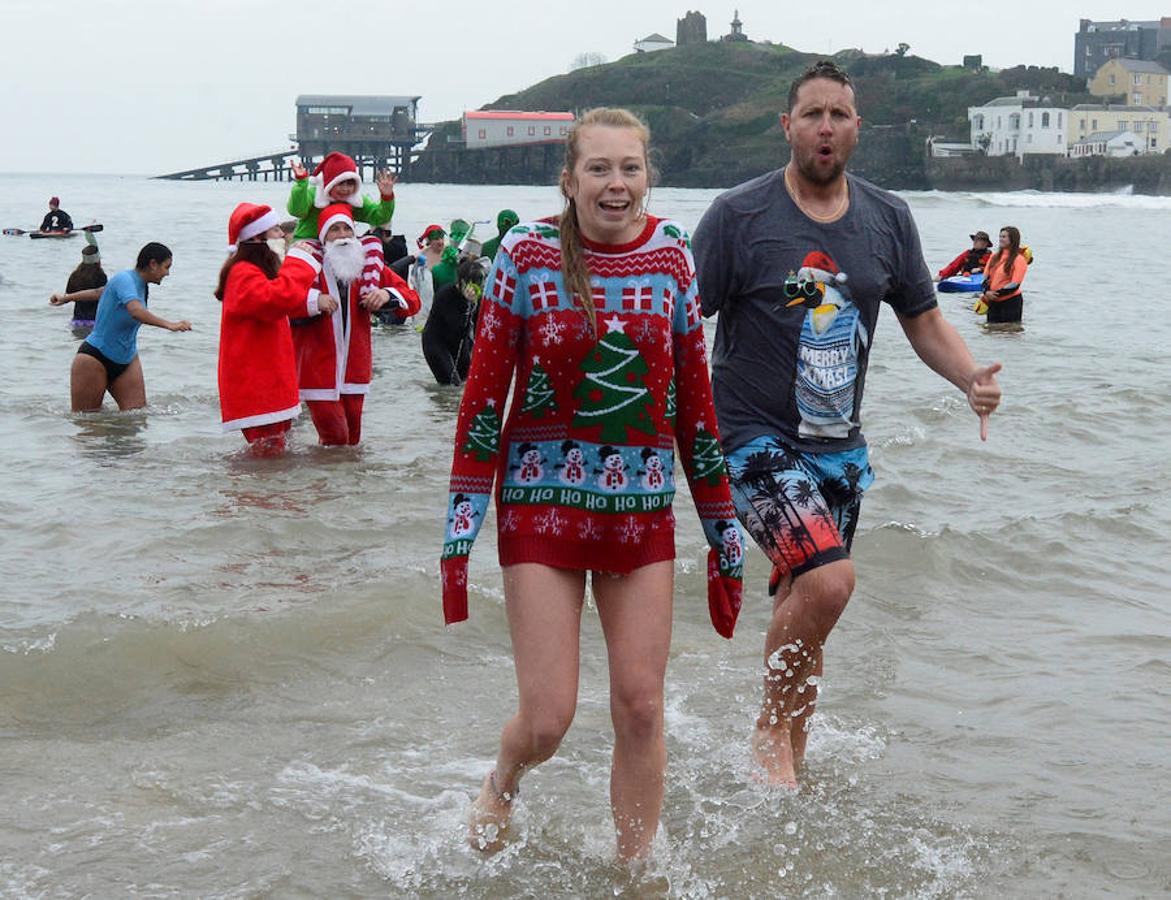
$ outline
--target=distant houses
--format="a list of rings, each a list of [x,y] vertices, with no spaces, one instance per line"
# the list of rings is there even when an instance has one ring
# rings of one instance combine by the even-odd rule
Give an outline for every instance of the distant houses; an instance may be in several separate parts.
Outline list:
[[[573,112],[534,112],[499,110],[486,111],[468,111],[463,114],[461,125],[461,135],[464,145],[469,149],[482,149],[512,145],[552,143],[563,143],[574,120]]]

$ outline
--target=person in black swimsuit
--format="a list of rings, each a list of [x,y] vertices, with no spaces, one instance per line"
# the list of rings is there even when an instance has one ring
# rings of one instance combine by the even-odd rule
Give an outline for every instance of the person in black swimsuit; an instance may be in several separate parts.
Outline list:
[[[471,359],[477,310],[485,273],[479,260],[469,258],[459,262],[455,283],[445,285],[436,292],[431,311],[422,334],[422,345],[425,358],[437,382],[444,385],[460,385],[466,379]]]

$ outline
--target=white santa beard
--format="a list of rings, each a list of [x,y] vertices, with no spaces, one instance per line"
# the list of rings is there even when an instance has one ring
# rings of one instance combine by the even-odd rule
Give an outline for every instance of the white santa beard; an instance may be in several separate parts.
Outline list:
[[[324,256],[325,261],[333,275],[340,281],[351,282],[357,279],[361,275],[365,262],[365,249],[356,238],[343,238],[329,242],[325,245]]]

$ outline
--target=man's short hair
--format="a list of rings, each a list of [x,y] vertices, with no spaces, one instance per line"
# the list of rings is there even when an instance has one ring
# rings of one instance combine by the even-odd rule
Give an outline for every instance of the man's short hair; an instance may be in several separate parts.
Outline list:
[[[847,72],[838,66],[835,62],[828,60],[819,60],[809,67],[794,80],[789,89],[787,110],[791,113],[795,106],[799,89],[802,85],[811,80],[821,78],[828,79],[855,90],[852,82]]]

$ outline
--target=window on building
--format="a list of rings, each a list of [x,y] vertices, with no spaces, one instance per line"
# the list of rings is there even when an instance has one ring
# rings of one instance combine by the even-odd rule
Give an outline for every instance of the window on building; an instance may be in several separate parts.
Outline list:
[[[547,137],[552,134],[552,126],[546,125],[544,128],[544,133]]]
[[[1134,92],[1132,95],[1132,103],[1136,105],[1141,104],[1142,100],[1142,96],[1141,92]]]
[[[1110,86],[1114,86],[1116,82],[1116,80],[1115,75],[1111,73],[1109,76],[1109,82]]]
[[[1028,114],[1028,127],[1033,129],[1034,125],[1034,114],[1031,110]]]
[[[1141,76],[1138,74],[1133,75],[1133,84],[1136,86],[1140,85],[1142,82]]]
[[[1128,120],[1119,120],[1117,126],[1119,131],[1125,131],[1129,130],[1129,126],[1130,124]]]
[[[511,137],[515,136],[515,130],[513,126],[507,126],[506,131],[506,136]]]
[[[1062,129],[1063,125],[1063,113],[1058,111],[1057,120],[1057,127]]]
[[[977,114],[974,119],[974,126],[976,130],[983,130],[984,126],[984,118],[982,114]]]
[[[998,115],[996,121],[996,126],[998,130],[1002,128],[1002,117]]]
[[[1041,116],[1041,128],[1050,128],[1050,112],[1043,112]]]
[[[1019,113],[1010,114],[1009,123],[1009,128],[1013,130],[1020,130],[1020,125],[1021,117]]]
[[[1091,120],[1091,131],[1098,131],[1098,120],[1095,118]]]
[[[485,140],[487,136],[486,129],[478,129],[478,138],[481,140]]]
[[[528,136],[536,136],[536,126],[530,125],[528,128]]]
[[[568,133],[568,126],[562,125],[560,128],[560,134],[565,137]]]
[[[1153,121],[1149,121],[1147,124],[1147,128],[1148,132],[1152,133],[1156,133],[1158,129],[1157,122]]]

